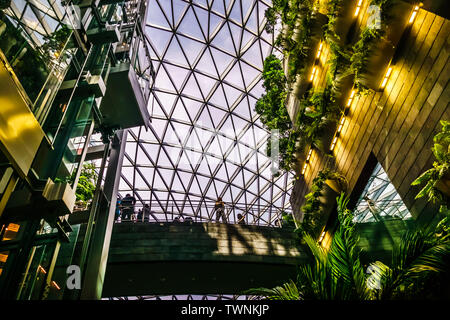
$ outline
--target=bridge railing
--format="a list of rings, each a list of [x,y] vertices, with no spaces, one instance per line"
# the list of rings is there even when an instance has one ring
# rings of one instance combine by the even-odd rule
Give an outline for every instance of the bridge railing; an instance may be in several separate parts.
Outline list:
[[[289,213],[290,210],[286,209],[282,210],[278,208],[255,204],[250,207],[243,203],[224,203],[224,215],[222,216],[218,213],[215,207],[215,202],[198,201],[198,203],[177,201],[167,201],[166,205],[157,204],[160,210],[154,210],[156,203],[150,203],[149,209],[145,209],[143,204],[136,204],[134,208],[121,205],[117,205],[116,215],[115,219],[116,223],[129,222],[155,223],[164,222],[213,222],[235,224],[239,224],[256,225],[278,227],[282,227],[282,211]]]

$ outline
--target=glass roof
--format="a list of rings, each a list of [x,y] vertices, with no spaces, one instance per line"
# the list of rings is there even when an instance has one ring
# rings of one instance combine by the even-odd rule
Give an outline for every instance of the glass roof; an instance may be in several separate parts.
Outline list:
[[[364,190],[359,199],[354,212],[354,221],[359,223],[372,222],[381,220],[404,219],[404,220],[413,218],[410,213],[380,163],[378,163],[375,168]]]
[[[9,8],[4,11],[11,17],[14,24],[18,21],[34,46],[39,47],[45,42],[43,37],[51,34],[61,26],[61,22],[66,22],[67,13],[66,12],[66,8],[61,5],[62,0],[12,0]]]
[[[264,58],[272,52],[273,35],[266,33],[264,13],[270,2],[251,0],[205,0],[201,1],[165,0],[150,0],[145,32],[150,43],[152,59],[156,73],[154,92],[147,106],[152,117],[151,129],[135,128],[129,131],[119,191],[122,196],[133,192],[140,206],[144,203],[150,203],[153,221],[170,221],[181,213],[184,217],[191,216],[195,222],[214,220],[214,203],[218,197],[222,197],[229,223],[237,221],[237,214],[243,214],[247,224],[274,225],[281,216],[281,209],[289,210],[289,201],[292,179],[290,174],[284,173],[277,177],[272,177],[270,158],[266,156],[266,144],[270,133],[263,126],[254,110],[254,105],[263,92],[261,76]]]

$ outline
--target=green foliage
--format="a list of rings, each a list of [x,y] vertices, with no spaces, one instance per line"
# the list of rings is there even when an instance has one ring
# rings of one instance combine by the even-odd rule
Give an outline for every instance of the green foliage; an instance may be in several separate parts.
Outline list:
[[[339,224],[328,250],[322,247],[313,237],[306,233],[303,238],[313,257],[312,263],[300,266],[296,282],[291,280],[282,286],[271,289],[261,288],[249,290],[248,293],[262,295],[273,300],[325,300],[422,299],[426,298],[443,299],[441,293],[448,289],[450,278],[448,271],[450,267],[450,222],[448,217],[440,221],[435,228],[424,230],[419,229],[406,232],[399,244],[394,250],[390,267],[379,261],[374,262],[369,266],[371,274],[365,273],[357,246],[359,240],[351,211],[347,209],[348,200],[343,193],[337,198]]]
[[[350,60],[349,72],[355,75],[355,87],[358,93],[362,95],[369,93],[370,89],[363,85],[361,81],[364,75],[367,71],[367,64],[377,42],[383,37],[384,31],[380,29],[366,27],[362,31],[359,39],[353,47],[353,53]]]
[[[375,290],[376,298],[385,300],[388,299],[441,299],[439,292],[445,290],[449,284],[450,278],[448,272],[450,269],[450,237],[449,239],[450,224],[448,218],[445,218],[438,223],[435,229],[421,230],[419,229],[406,232],[398,246],[394,248],[391,265],[390,267],[379,261],[372,263],[371,267],[377,275],[379,283],[379,288]]]
[[[283,71],[281,61],[273,55],[269,55],[264,62],[263,72],[262,76],[264,81],[262,86],[265,88],[266,92],[257,102],[255,106],[255,111],[261,116],[260,119],[263,124],[267,126],[269,130],[277,129],[283,132],[291,128],[292,125],[286,107],[286,99],[287,95],[286,82],[286,78]]]
[[[441,121],[442,129],[439,133],[434,136],[434,145],[432,148],[433,154],[436,160],[433,164],[433,167],[422,174],[411,184],[414,185],[418,185],[425,184],[425,185],[416,196],[416,199],[427,196],[429,201],[446,203],[448,201],[447,196],[438,189],[438,182],[449,174],[450,162],[450,121]]]
[[[300,299],[305,300],[365,300],[371,298],[371,292],[366,285],[366,275],[359,258],[359,253],[356,249],[358,238],[355,231],[351,212],[346,208],[348,200],[343,193],[337,198],[338,208],[338,216],[340,224],[335,234],[330,247],[328,251],[322,247],[308,234],[304,234],[304,239],[312,255],[313,259],[312,263],[300,266],[296,283],[291,281],[283,286],[272,289],[264,289],[262,288],[250,290],[252,294],[258,294],[266,296],[271,299],[296,300]]]
[[[45,42],[40,48],[39,52],[42,60],[48,65],[53,62],[62,54],[64,47],[72,33],[71,29],[65,25],[62,25],[61,27],[50,35],[43,36]]]
[[[311,90],[305,98],[300,101],[300,110],[296,122],[300,132],[301,139],[305,141],[308,144],[316,144],[316,146],[321,147],[320,144],[319,139],[323,133],[323,130],[328,123],[337,121],[341,110],[340,106],[335,103],[335,96],[330,85],[323,90],[314,92]]]
[[[284,55],[288,60],[288,69],[287,76],[290,83],[296,81],[296,75],[300,73],[303,69],[307,52],[311,38],[311,28],[314,21],[313,8],[314,1],[310,0],[274,0],[271,8],[266,9],[265,16],[268,21],[266,25],[266,29],[269,33],[273,32],[274,27],[280,17],[280,19],[285,29],[278,36],[275,42],[275,47],[280,47],[283,51]]]
[[[296,284],[291,280],[291,281],[282,285],[271,289],[267,288],[259,288],[247,290],[244,294],[255,295],[261,295],[266,297],[270,300],[301,300],[301,296]]]
[[[95,165],[92,163],[87,163],[83,165],[83,166],[76,190],[76,200],[84,204],[85,205],[93,199],[94,193],[96,188],[95,184],[98,178],[98,174],[95,170]]]
[[[313,234],[317,234],[320,223],[322,219],[322,207],[320,199],[322,195],[323,190],[324,186],[326,180],[331,179],[329,180],[345,181],[345,177],[338,173],[331,170],[327,168],[319,172],[317,176],[313,180],[311,190],[305,197],[306,201],[304,205],[301,209],[304,215],[303,221],[300,227],[300,229],[304,232]]]

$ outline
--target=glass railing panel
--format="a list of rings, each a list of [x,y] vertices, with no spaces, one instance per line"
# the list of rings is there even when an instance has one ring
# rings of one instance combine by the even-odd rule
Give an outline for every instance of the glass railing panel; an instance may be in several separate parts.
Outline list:
[[[75,49],[70,47],[70,39],[72,32],[69,28],[65,26],[61,27],[50,35],[43,37],[44,44],[39,47],[35,47],[15,21],[0,11],[0,49],[5,56],[8,63],[19,82],[18,87],[29,106],[38,119],[42,119],[43,115],[55,96],[59,86],[63,80],[66,73]]]

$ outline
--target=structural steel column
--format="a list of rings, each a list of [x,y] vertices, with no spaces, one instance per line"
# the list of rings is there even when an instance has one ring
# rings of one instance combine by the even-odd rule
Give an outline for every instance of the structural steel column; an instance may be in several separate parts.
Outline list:
[[[97,300],[101,299],[103,285],[109,250],[111,235],[113,229],[117,195],[127,136],[128,130],[122,130],[117,132],[112,142],[110,157],[104,185],[104,195],[108,201],[101,201],[98,208],[98,213],[92,237],[91,247],[87,259],[86,270],[81,290],[81,294],[80,298],[83,300]]]

